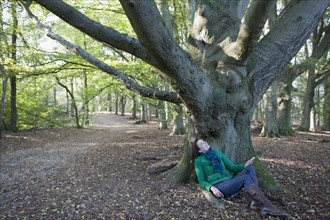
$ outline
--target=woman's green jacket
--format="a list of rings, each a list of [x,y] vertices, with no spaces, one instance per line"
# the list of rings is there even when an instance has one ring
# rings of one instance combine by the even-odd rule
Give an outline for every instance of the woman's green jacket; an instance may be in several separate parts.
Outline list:
[[[209,191],[212,185],[213,185],[220,182],[231,179],[233,177],[232,173],[236,173],[242,171],[244,167],[244,164],[240,164],[236,165],[230,160],[222,153],[218,150],[215,150],[217,155],[220,157],[221,165],[224,169],[222,176],[218,171],[217,173],[212,165],[211,159],[210,161],[206,156],[202,155],[197,156],[194,162],[195,169],[198,181],[201,187]]]

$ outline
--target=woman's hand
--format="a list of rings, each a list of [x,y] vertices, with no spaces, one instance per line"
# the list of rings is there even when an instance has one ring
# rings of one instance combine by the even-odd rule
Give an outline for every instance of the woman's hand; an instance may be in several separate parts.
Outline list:
[[[210,189],[214,195],[215,197],[220,198],[224,197],[223,193],[220,192],[216,187],[212,186]]]
[[[251,165],[254,163],[255,157],[252,158],[245,163],[244,167]]]

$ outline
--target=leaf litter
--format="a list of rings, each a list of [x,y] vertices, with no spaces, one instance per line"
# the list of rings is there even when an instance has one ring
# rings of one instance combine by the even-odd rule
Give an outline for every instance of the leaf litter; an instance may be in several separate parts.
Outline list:
[[[0,219],[166,219],[278,219],[270,216],[263,217],[256,211],[249,209],[250,198],[244,190],[234,198],[223,200],[226,210],[219,210],[214,208],[195,184],[176,184],[168,182],[162,174],[147,174],[146,169],[158,160],[167,159],[179,160],[183,151],[179,148],[183,142],[183,136],[169,136],[170,130],[157,130],[155,121],[145,124],[136,124],[126,116],[120,116],[109,113],[98,113],[93,116],[92,125],[83,129],[66,128],[23,131],[16,133],[5,132],[1,140],[0,183]],[[283,187],[281,191],[264,191],[272,201],[291,215],[289,219],[330,219],[330,193],[329,150],[330,133],[317,133],[297,132],[295,136],[270,139],[260,137],[252,132],[253,145],[261,160]],[[156,158],[157,160],[139,160],[139,158]]]

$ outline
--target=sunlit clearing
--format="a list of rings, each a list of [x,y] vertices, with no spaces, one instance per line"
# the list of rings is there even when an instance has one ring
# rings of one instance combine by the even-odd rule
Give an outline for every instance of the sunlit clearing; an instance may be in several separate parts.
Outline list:
[[[281,164],[289,167],[302,168],[312,169],[312,166],[305,163],[306,162],[300,161],[295,161],[283,159],[276,159],[264,158],[260,158],[260,160],[267,162],[278,164]],[[319,166],[318,168],[320,168]]]
[[[128,130],[130,131],[126,131],[126,133],[138,133],[138,130]]]

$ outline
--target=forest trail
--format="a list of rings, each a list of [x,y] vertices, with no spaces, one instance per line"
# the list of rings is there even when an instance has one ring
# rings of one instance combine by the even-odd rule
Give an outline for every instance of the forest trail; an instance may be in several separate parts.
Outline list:
[[[22,140],[22,146],[14,146],[15,149],[20,148],[14,152],[2,154],[1,159],[1,167],[7,167],[7,169],[1,169],[0,172],[2,178],[7,179],[14,179],[21,180],[29,176],[43,177],[49,175],[49,169],[53,172],[59,171],[69,163],[75,159],[77,155],[87,154],[89,149],[117,139],[121,137],[122,132],[128,129],[130,125],[127,124],[127,117],[120,117],[110,114],[104,113],[99,113],[94,115],[90,126],[85,129],[72,129],[56,131],[48,130],[43,131],[42,136],[33,137],[24,136],[25,132],[15,137]],[[32,146],[25,147],[25,143],[29,145],[33,142]],[[29,169],[20,169],[23,167],[29,167]],[[7,144],[1,142],[1,146]]]
[[[23,131],[15,133],[5,132],[1,140],[0,181],[0,219],[150,219],[154,220],[161,219],[264,219],[258,212],[247,209],[250,199],[244,191],[233,199],[223,200],[227,210],[216,210],[194,184],[174,184],[167,181],[162,174],[152,175],[146,172],[147,167],[156,161],[140,160],[145,157],[174,160],[181,158],[183,136],[169,136],[170,130],[158,130],[155,121],[145,124],[136,125],[128,116],[120,116],[109,113],[95,113],[91,119],[91,125],[81,129],[70,128]],[[292,215],[292,219],[330,219],[330,200],[324,193],[330,193],[330,166],[328,160],[330,153],[330,133],[301,133],[297,132],[296,137],[284,137],[276,139],[262,138],[252,133],[253,144],[260,159],[286,189],[280,192],[267,192],[268,196],[279,206]]]

